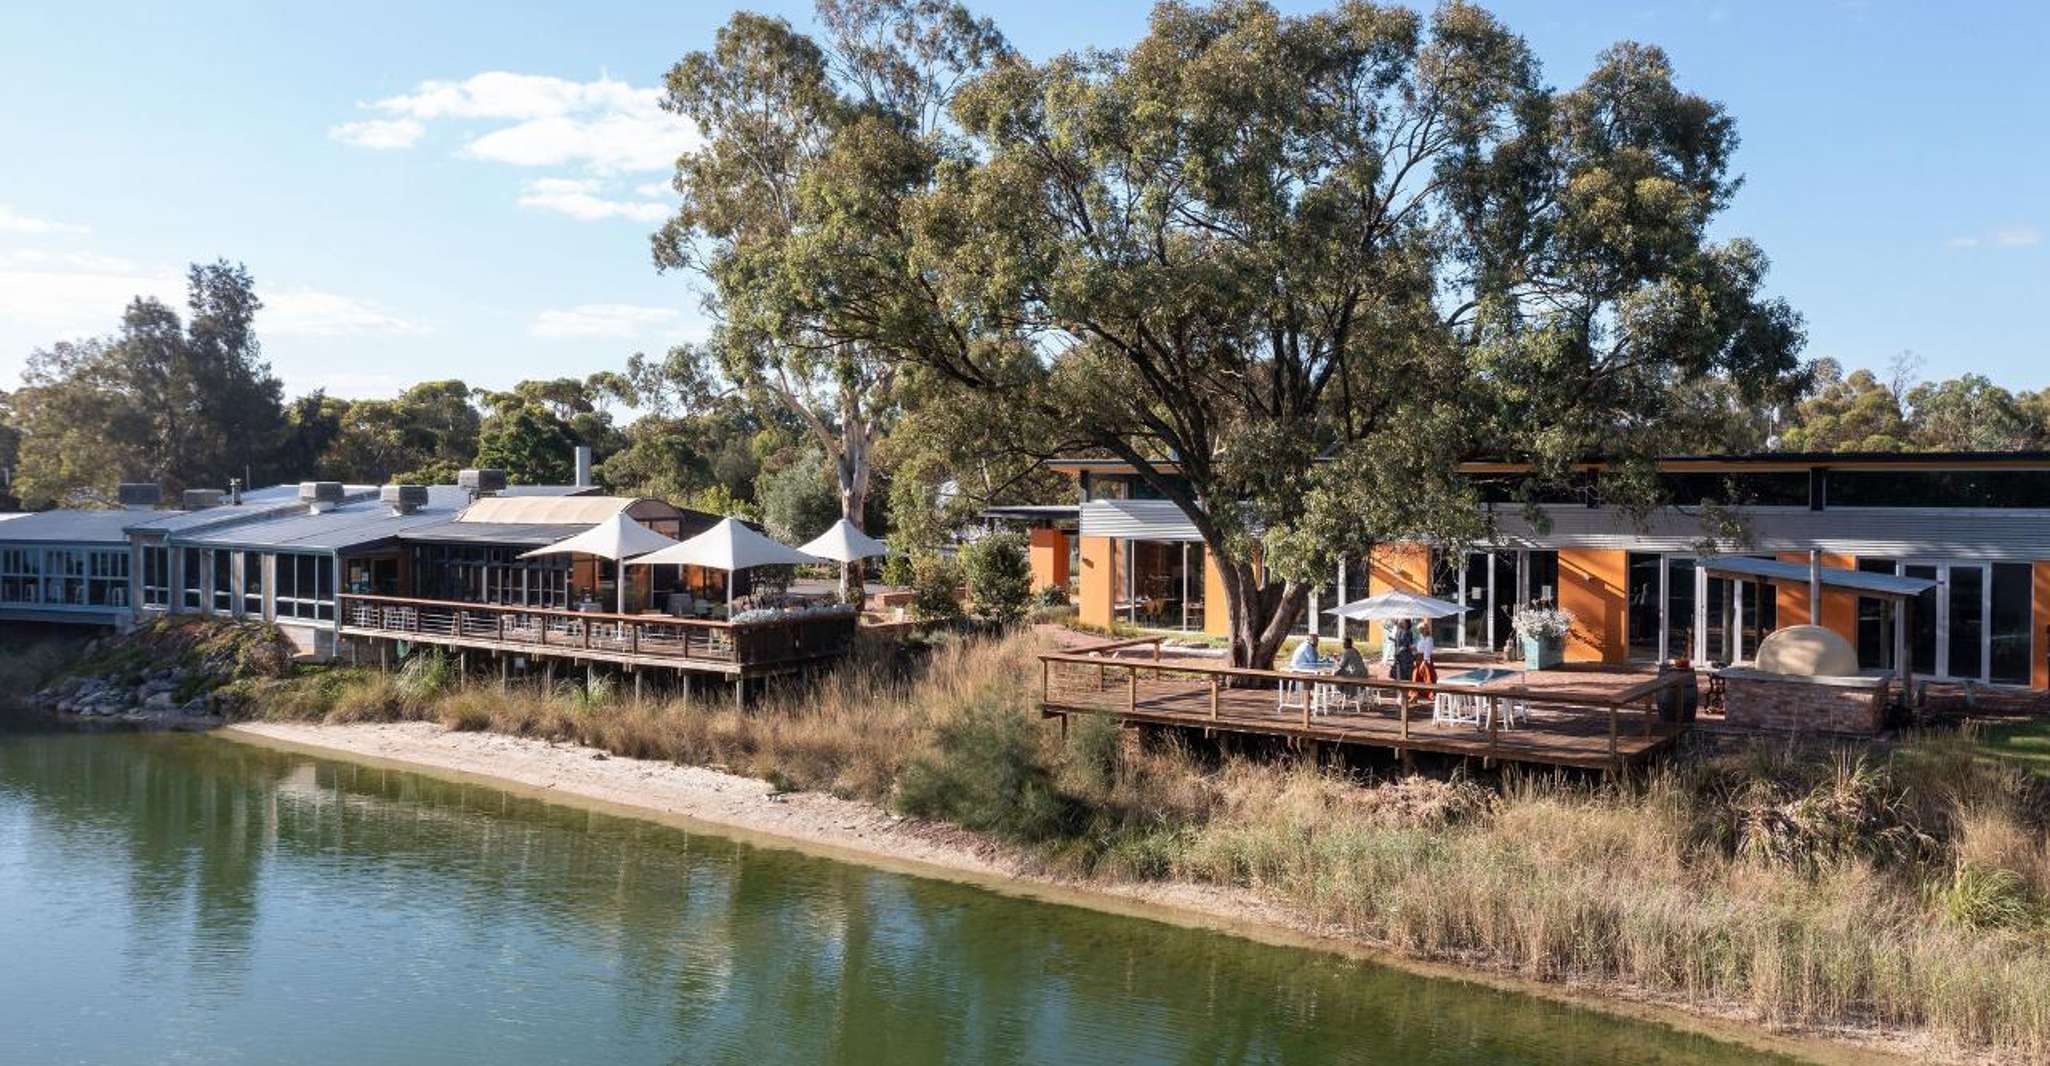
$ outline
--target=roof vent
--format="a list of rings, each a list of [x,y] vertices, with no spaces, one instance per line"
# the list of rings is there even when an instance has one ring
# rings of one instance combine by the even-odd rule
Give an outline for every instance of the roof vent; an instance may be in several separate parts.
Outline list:
[[[345,492],[343,483],[334,481],[311,481],[299,483],[299,500],[308,505],[311,513],[318,514],[332,510],[343,502]]]
[[[226,496],[222,489],[186,489],[182,495],[182,508],[189,511],[203,510],[220,506]]]
[[[117,500],[122,507],[132,509],[146,509],[156,507],[162,500],[162,489],[157,483],[120,483],[117,488]]]
[[[395,515],[409,515],[417,512],[428,504],[429,496],[426,486],[415,484],[387,484],[380,489],[380,501],[389,506]]]
[[[459,471],[457,478],[457,486],[467,490],[472,499],[495,495],[503,491],[508,486],[506,475],[502,469],[484,468],[474,468]]]

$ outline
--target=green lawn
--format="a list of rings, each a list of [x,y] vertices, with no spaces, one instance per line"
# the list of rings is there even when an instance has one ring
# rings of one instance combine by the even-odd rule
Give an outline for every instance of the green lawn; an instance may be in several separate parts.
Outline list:
[[[2050,777],[2050,718],[1987,725],[1980,728],[1978,742],[1981,749],[1992,755],[2022,764],[2037,774]]]

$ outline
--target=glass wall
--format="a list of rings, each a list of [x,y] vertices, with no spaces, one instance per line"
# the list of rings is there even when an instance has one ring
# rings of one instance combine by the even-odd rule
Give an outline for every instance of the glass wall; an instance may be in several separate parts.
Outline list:
[[[183,578],[182,607],[187,610],[198,611],[203,607],[205,594],[203,561],[205,557],[201,549],[185,547],[182,551]]]
[[[1693,660],[1697,656],[1696,579],[1697,568],[1692,557],[1669,557],[1667,561],[1665,615],[1669,630],[1665,646],[1665,658]]]
[[[1551,550],[1531,550],[1524,553],[1526,571],[1524,601],[1553,605],[1557,605],[1558,589],[1558,552]]]
[[[255,551],[241,552],[243,601],[244,616],[260,619],[263,615],[263,554]]]
[[[1629,553],[1626,562],[1626,618],[1628,656],[1635,660],[1657,660],[1661,654],[1661,577],[1663,560],[1660,555],[1649,553]]]
[[[1952,678],[1984,680],[1986,571],[1979,565],[1953,565],[1947,567],[1948,589],[1946,600],[1946,635],[1947,655],[1944,665],[1945,672]]]
[[[170,550],[161,545],[143,545],[139,551],[142,569],[139,585],[142,604],[149,607],[168,608],[171,602],[171,580],[169,570]]]
[[[1894,609],[1888,600],[1860,596],[1858,600],[1858,628],[1857,649],[1860,668],[1868,670],[1894,670]],[[1859,571],[1891,574],[1897,571],[1897,563],[1891,559],[1860,558],[1855,563]]]
[[[544,556],[531,559],[517,559],[523,548],[466,545],[422,544],[414,548],[413,562],[414,596],[464,602],[564,608],[570,606],[570,579],[573,562],[570,556]]]
[[[331,556],[307,554],[280,554],[275,557],[275,580],[274,607],[276,618],[325,621],[335,618],[334,560]]]
[[[225,614],[231,612],[233,607],[232,590],[232,579],[234,571],[234,552],[223,549],[217,549],[212,552],[213,578],[213,608],[215,612]]]
[[[1991,565],[1990,628],[1990,660],[1989,681],[2007,684],[2029,684],[2032,680],[2033,657],[2032,646],[2032,566],[2026,563],[1996,563]]]
[[[126,547],[111,548],[23,546],[0,549],[0,604],[83,609],[128,607],[129,554]]]

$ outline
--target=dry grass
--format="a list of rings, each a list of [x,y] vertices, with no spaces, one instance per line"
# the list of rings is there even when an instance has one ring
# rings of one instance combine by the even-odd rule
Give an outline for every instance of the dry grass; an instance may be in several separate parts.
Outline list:
[[[2039,1059],[2050,1055],[2050,782],[1981,758],[1964,739],[1924,737],[1890,755],[1806,751],[1768,743],[1726,756],[1692,758],[1621,789],[1557,774],[1509,774],[1497,784],[1418,777],[1364,782],[1305,765],[1210,757],[1167,740],[1143,745],[1104,719],[1074,720],[1065,745],[1030,704],[1036,644],[1026,637],[944,644],[911,677],[879,653],[856,660],[829,682],[736,713],[726,701],[631,701],[606,690],[462,687],[429,666],[399,677],[357,676],[326,704],[329,721],[425,717],[453,729],[488,729],[592,745],[622,755],[720,767],[794,788],[819,789],[977,828],[1020,844],[1049,870],[1102,879],[1173,879],[1246,888],[1287,904],[1307,918],[1418,957],[1456,960],[1539,978],[1618,988],[1783,1025],[1921,1033],[1960,1049]]]

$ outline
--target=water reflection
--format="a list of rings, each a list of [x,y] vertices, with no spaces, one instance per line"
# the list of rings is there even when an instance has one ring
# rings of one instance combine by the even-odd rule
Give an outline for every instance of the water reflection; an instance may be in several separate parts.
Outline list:
[[[0,952],[47,976],[0,1005],[0,1061],[190,1059],[205,1061],[786,1062],[1735,1062],[1750,1056],[1694,1038],[1549,1004],[1340,960],[833,863],[414,775],[280,754],[201,736],[0,736]]]

